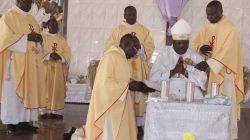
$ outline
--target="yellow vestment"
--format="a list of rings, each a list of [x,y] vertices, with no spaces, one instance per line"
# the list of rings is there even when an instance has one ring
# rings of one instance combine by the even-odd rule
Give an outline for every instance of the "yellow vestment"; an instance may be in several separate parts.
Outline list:
[[[65,62],[63,63],[60,61],[45,61],[46,82],[48,91],[47,100],[48,102],[47,109],[52,110],[59,110],[64,108],[64,100],[66,93],[66,80],[68,73],[71,55],[71,52],[66,41],[62,36],[56,35],[47,34],[44,36],[45,42],[45,56],[46,56],[54,51],[65,59]]]
[[[148,80],[149,76],[149,66],[151,57],[155,47],[149,31],[147,28],[142,25],[138,23],[136,23],[132,25],[127,24],[129,23],[123,22],[116,28],[106,42],[105,45],[106,50],[112,46],[114,45],[118,46],[121,38],[124,35],[130,33],[136,36],[139,40],[141,45],[143,45],[145,50],[146,58],[144,61],[141,57],[138,57],[134,59],[129,60],[129,64],[131,69],[132,75],[132,79],[140,81],[143,80]],[[146,104],[147,96],[146,94],[142,94],[142,95],[139,102],[137,103],[135,102],[135,98],[134,96],[133,99],[136,104],[135,105],[136,116],[143,116],[146,110]],[[132,96],[136,95],[132,94]]]
[[[234,81],[236,92],[236,97],[238,113],[238,119],[240,119],[240,104],[243,100],[244,95],[243,74],[243,70],[242,55],[241,51],[239,34],[233,24],[228,18],[224,16],[218,23],[214,24],[209,23],[205,25],[195,38],[193,42],[193,50],[199,51],[200,46],[206,44],[212,46],[213,49],[211,58],[209,58],[210,64],[209,66],[214,63],[214,67],[219,67],[215,63],[219,63],[222,67],[217,73],[212,70],[210,70],[209,80],[208,85],[208,93],[210,93],[211,83],[214,82],[219,84],[219,92],[224,94],[224,83],[225,75],[231,75],[231,77],[234,77]]]
[[[88,140],[102,140],[104,134],[102,134],[106,131],[105,122],[107,118],[109,121],[109,126],[111,130],[109,137],[115,140],[136,140],[136,130],[135,115],[133,107],[133,103],[130,95],[128,91],[128,84],[130,80],[130,71],[128,63],[125,54],[122,49],[114,46],[107,50],[104,56],[101,60],[98,66],[93,89],[90,102],[85,129],[85,138]]]
[[[43,50],[40,43],[36,43],[27,41],[27,48],[26,53],[12,52],[12,63],[14,70],[15,89],[18,97],[19,97],[25,108],[33,109],[38,108],[46,108],[45,93],[46,95],[45,82],[44,67],[42,58]],[[7,49],[14,44],[20,39],[21,39],[23,35],[27,35],[33,31],[38,33],[40,32],[40,28],[38,24],[35,20],[31,15],[24,16],[19,13],[19,9],[17,7],[13,7],[10,11],[5,14],[0,20],[0,59],[1,57],[0,64],[0,95],[2,91],[2,84],[3,80],[8,80],[4,78],[4,74],[9,72],[4,71],[4,67],[6,66],[6,61],[7,57],[10,57],[10,51]]]

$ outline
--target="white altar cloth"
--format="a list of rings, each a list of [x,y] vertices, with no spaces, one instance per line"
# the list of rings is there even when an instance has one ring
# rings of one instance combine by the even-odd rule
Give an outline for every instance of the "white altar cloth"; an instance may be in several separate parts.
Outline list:
[[[68,83],[66,84],[67,86],[67,90],[66,95],[65,102],[70,103],[89,103],[90,98],[91,94],[91,90],[89,86],[89,84],[74,84]]]
[[[150,97],[148,102],[147,109],[145,127],[144,140],[182,140],[185,133],[190,132],[194,134],[196,140],[230,140],[230,112],[231,108],[230,106],[216,105],[205,104],[201,102],[188,103],[184,102],[164,102],[162,101],[156,102],[155,98]]]

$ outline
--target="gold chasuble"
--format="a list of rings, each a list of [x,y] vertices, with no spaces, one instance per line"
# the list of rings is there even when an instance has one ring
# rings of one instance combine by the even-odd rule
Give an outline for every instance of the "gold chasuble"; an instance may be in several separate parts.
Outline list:
[[[42,57],[43,50],[40,43],[36,43],[27,41],[27,48],[26,53],[12,52],[7,49],[14,44],[24,35],[34,32],[38,33],[40,32],[40,28],[38,24],[35,20],[31,15],[23,16],[17,8],[18,7],[14,7],[2,17],[0,21],[0,59],[1,57],[0,64],[0,88],[0,94],[2,91],[2,84],[3,80],[9,80],[6,78],[4,78],[4,74],[10,72],[3,69],[6,65],[6,61],[7,57],[11,57],[14,71],[15,88],[18,97],[19,97],[25,108],[33,109],[38,108],[42,108],[46,107],[45,94],[46,94],[45,83],[44,67]]]
[[[199,32],[197,36],[193,42],[193,50],[199,51],[200,46],[206,44],[211,46],[213,50],[211,57],[207,60],[209,61],[211,60],[214,68],[219,67],[214,62],[218,63],[223,67],[216,73],[212,70],[210,70],[209,80],[208,87],[208,94],[211,90],[211,83],[216,82],[219,86],[219,93],[228,94],[224,92],[224,83],[225,75],[231,75],[233,78],[234,84],[236,91],[236,97],[238,113],[238,119],[240,119],[240,104],[242,101],[244,96],[243,77],[243,70],[242,55],[240,47],[240,40],[239,35],[235,28],[233,24],[228,18],[224,16],[218,23],[214,24],[209,23]]]
[[[47,90],[48,88],[47,103],[48,101],[47,109],[52,110],[60,110],[64,108],[64,100],[66,93],[66,80],[68,73],[71,55],[71,51],[65,39],[61,36],[54,34],[55,35],[50,34],[46,34],[44,37],[45,41],[45,56],[48,56],[48,54],[55,52],[65,59],[65,62],[59,61],[44,61],[45,66],[46,78]]]
[[[98,66],[95,80],[89,107],[88,112],[85,129],[85,140],[101,140],[105,139],[110,140],[136,140],[136,128],[135,115],[133,107],[133,103],[130,95],[128,91],[128,84],[130,80],[130,71],[128,63],[125,54],[122,49],[118,47],[113,46],[108,50],[106,51]],[[108,133],[110,135],[104,135]]]
[[[153,41],[150,35],[150,33],[148,29],[142,25],[138,23],[133,24],[135,25],[130,25],[126,22],[122,22],[113,32],[106,42],[105,45],[106,50],[112,46],[114,45],[118,46],[121,38],[124,34],[130,33],[134,35],[139,39],[140,43],[140,44],[144,46],[144,52],[146,57],[144,60],[140,57],[138,57],[134,59],[130,59],[129,62],[132,74],[132,79],[139,81],[144,80],[148,80],[149,78],[149,66],[151,57],[153,52],[155,48]],[[140,99],[138,103],[135,100],[135,95],[136,94],[132,93],[133,99],[135,103],[135,106],[136,116],[143,116],[146,111],[146,104],[147,96],[146,94],[142,94]]]

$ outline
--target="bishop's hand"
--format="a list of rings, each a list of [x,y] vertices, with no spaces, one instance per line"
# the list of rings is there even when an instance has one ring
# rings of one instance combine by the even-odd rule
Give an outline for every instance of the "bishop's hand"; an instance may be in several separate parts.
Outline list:
[[[186,68],[184,66],[184,61],[182,56],[180,56],[176,65],[174,69],[170,70],[170,74],[169,78],[173,77],[175,74],[181,74],[185,76],[185,77],[189,77],[188,76],[186,72]]]

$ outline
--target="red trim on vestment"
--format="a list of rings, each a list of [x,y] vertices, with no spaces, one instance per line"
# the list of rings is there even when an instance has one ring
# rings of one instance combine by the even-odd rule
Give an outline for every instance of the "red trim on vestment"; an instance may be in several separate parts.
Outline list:
[[[54,109],[56,110],[50,109],[49,110],[46,106],[46,110],[55,111],[63,110],[64,108],[64,107],[60,109]]]
[[[244,94],[235,83],[236,89],[237,90],[241,93],[244,99],[244,95]],[[243,100],[238,103],[239,104],[240,104],[245,100],[243,99]]]
[[[47,107],[48,106],[43,107],[31,108],[24,106],[23,97],[22,99],[18,94],[16,94],[19,99],[20,99],[20,103],[23,104],[23,107],[26,109],[46,109]]]
[[[64,92],[65,90],[64,95],[64,100],[66,97],[67,88],[66,81],[66,76],[64,75],[63,64],[61,64],[62,68],[62,72],[64,81],[64,87],[65,89]]]
[[[146,64],[149,70],[148,57],[148,55],[147,55],[145,47],[144,48],[144,53],[146,56],[146,61],[145,59],[146,63]],[[146,75],[146,79],[149,79],[148,75],[145,68],[144,69]],[[143,46],[144,46],[144,45],[143,44]]]
[[[17,89],[18,89],[20,85],[22,80],[20,80],[18,84],[16,89],[15,89],[17,97],[20,99],[21,104],[23,104],[24,108],[27,109],[46,109],[47,107],[48,106],[43,107],[39,107],[35,108],[26,107],[24,104],[24,100],[25,98],[20,97],[17,91]],[[24,64],[25,62],[24,66],[25,68],[26,64],[26,59],[27,55],[25,55],[25,60]],[[22,79],[23,79],[24,73],[24,71],[21,78]]]
[[[225,64],[218,60],[214,58],[210,58],[216,60],[217,61],[223,65],[225,67],[230,70],[234,73],[236,74],[236,72],[231,69],[225,65]]]
[[[119,128],[117,134],[116,138],[114,139],[117,139],[121,125],[121,123],[124,113],[127,102],[127,95],[126,97],[125,104],[123,109],[122,116],[120,120]]]
[[[219,88],[221,86],[224,81],[224,76],[220,73],[219,72],[219,77],[220,75],[222,79],[223,79],[221,83],[219,83]]]
[[[0,52],[3,52],[4,51],[19,41],[24,35],[25,34],[21,35],[21,37],[16,41],[12,44],[7,47],[1,51]]]
[[[22,104],[24,105],[23,100],[24,102],[24,98],[20,97],[17,91],[17,89],[18,89],[20,85],[24,75],[24,70],[23,73],[21,77],[21,79],[17,85],[16,87],[18,87],[14,90],[16,91],[16,95],[20,98]],[[27,55],[25,55],[25,56],[24,69],[26,65],[26,59]],[[15,79],[14,78],[14,80],[15,80]]]
[[[120,98],[123,94],[125,92],[128,90],[128,86],[129,86],[128,84],[122,93],[119,97],[119,98],[115,100],[115,102],[111,104],[111,106],[106,109],[94,122],[94,126],[100,130],[102,132],[94,139],[96,140],[100,137],[103,132],[103,130],[99,127],[96,125],[96,122],[110,109]],[[124,108],[125,110],[125,107],[126,103],[125,103]],[[124,113],[124,110],[123,111]],[[119,130],[118,131],[119,133]]]
[[[217,61],[223,65],[225,68],[226,66],[226,71],[227,73],[227,69],[231,70],[232,73],[233,71],[234,75],[237,75],[237,73],[225,65],[225,64],[218,60],[214,58],[210,58],[216,60]],[[244,92],[240,90],[237,84],[235,84],[235,87],[239,90],[242,95],[243,96],[245,95],[243,94]],[[240,101],[239,105],[241,103]],[[228,74],[230,74],[229,72]],[[234,83],[236,83],[235,81]],[[224,78],[224,77],[223,76],[223,78]]]

